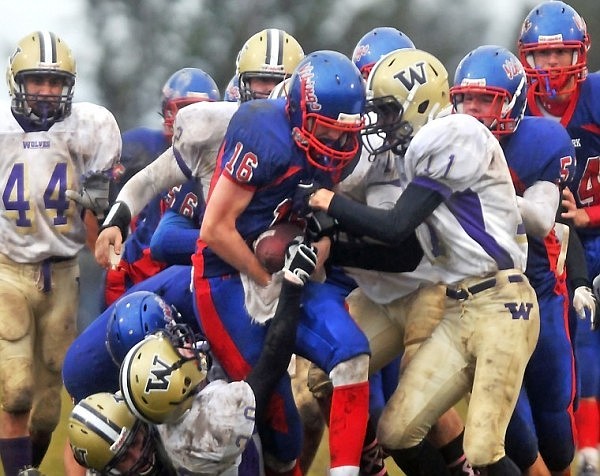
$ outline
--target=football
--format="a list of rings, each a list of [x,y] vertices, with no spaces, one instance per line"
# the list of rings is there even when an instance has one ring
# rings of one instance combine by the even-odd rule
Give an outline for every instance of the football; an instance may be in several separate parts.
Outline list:
[[[268,272],[275,273],[283,268],[285,261],[285,254],[288,246],[297,236],[304,237],[304,232],[300,226],[289,222],[275,224],[257,237],[253,244],[254,252],[258,259]]]

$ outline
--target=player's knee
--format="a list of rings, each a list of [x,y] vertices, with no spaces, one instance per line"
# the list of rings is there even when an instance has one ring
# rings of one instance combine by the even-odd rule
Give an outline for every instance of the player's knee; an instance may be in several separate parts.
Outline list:
[[[308,371],[307,386],[314,397],[318,399],[325,399],[331,396],[333,389],[333,385],[331,380],[325,372],[314,364],[311,364]]]
[[[473,467],[484,467],[489,465],[505,456],[505,451],[503,442],[503,438],[496,438],[480,434],[475,434],[466,428],[464,436],[463,447],[467,459]]]
[[[427,433],[425,429],[412,425],[408,422],[404,422],[397,418],[388,418],[387,414],[385,409],[379,420],[377,431],[377,439],[383,448],[398,449],[411,448],[418,445],[425,437]]]
[[[31,412],[30,427],[30,432],[42,432],[51,433],[56,427],[60,419],[61,407],[60,387],[51,387],[43,390],[36,400]]]
[[[0,394],[2,398],[1,403],[3,410],[10,413],[20,413],[30,411],[33,400],[33,387],[32,364],[30,360],[11,359],[0,363]]]
[[[340,363],[333,368],[330,374],[334,386],[341,386],[364,382],[368,381],[369,361],[371,357],[367,354],[361,354],[346,361]]]

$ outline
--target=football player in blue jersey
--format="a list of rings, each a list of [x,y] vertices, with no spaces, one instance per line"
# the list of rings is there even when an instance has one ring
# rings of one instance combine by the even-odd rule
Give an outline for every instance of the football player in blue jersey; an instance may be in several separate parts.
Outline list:
[[[195,303],[203,329],[217,358],[232,378],[243,379],[254,365],[263,345],[268,320],[277,297],[278,275],[272,275],[260,264],[249,245],[259,234],[276,222],[289,219],[296,187],[302,181],[324,180],[331,183],[339,178],[342,168],[357,155],[365,101],[364,82],[358,69],[342,54],[331,51],[318,51],[308,55],[300,62],[291,78],[287,99],[250,101],[242,104],[229,123],[209,195],[196,252],[193,258]],[[368,343],[339,300],[323,293],[322,285],[311,281],[306,289],[295,352],[309,359],[331,374],[334,388],[330,424],[331,475],[358,474],[368,411]],[[291,394],[289,379],[281,380],[271,401],[268,423],[259,425],[269,474],[298,474],[297,462],[301,443],[300,424]]]
[[[113,171],[115,185],[111,190],[112,202],[125,183],[137,172],[153,161],[171,145],[173,134],[173,124],[178,110],[193,103],[203,101],[220,101],[220,95],[217,85],[209,74],[198,68],[184,68],[173,73],[165,83],[162,89],[161,114],[163,118],[163,130],[141,127],[132,129],[123,133],[123,150],[120,163]],[[105,304],[109,305],[128,288],[146,278],[155,274],[165,267],[165,263],[151,255],[149,247],[150,240],[165,207],[162,194],[158,194],[137,216],[131,226],[132,232],[127,241],[127,245],[117,265],[107,271],[105,295]]]
[[[525,273],[535,290],[540,308],[541,323],[538,343],[525,372],[523,388],[507,433],[506,443],[507,453],[524,472],[547,466],[553,474],[561,474],[569,468],[574,455],[575,443],[572,416],[575,391],[574,359],[568,323],[568,304],[567,277],[576,283],[575,295],[588,307],[588,312],[594,313],[594,302],[591,293],[584,260],[581,255],[583,274],[575,267],[573,276],[566,272],[565,260],[567,256],[577,256],[567,252],[569,238],[574,239],[568,233],[557,236],[555,222],[563,179],[572,175],[575,152],[568,134],[560,124],[547,118],[523,117],[526,105],[527,83],[524,70],[518,58],[504,47],[485,44],[466,54],[458,66],[450,92],[455,111],[477,117],[498,137],[510,169],[528,236],[528,259]]]
[[[541,3],[532,9],[525,18],[518,40],[519,53],[529,82],[527,114],[548,117],[566,128],[575,147],[576,157],[574,174],[570,179],[571,184],[563,193],[564,218],[572,221],[584,246],[590,281],[600,272],[600,192],[598,185],[600,154],[600,110],[596,105],[600,87],[600,73],[588,74],[587,53],[591,43],[584,19],[569,5],[561,1],[549,1]],[[597,447],[600,442],[598,399],[600,395],[600,333],[594,332],[597,322],[590,326],[578,322],[575,333],[576,362],[580,380],[579,403],[575,416],[578,438],[577,445],[580,456],[578,464],[582,471],[586,466],[590,474],[599,474],[600,467]]]
[[[316,265],[315,249],[303,243],[293,242],[287,247],[281,291],[276,311],[265,337],[266,344],[256,365],[243,382],[227,382],[207,369],[208,358],[201,357],[197,334],[173,324],[172,308],[154,293],[137,292],[123,298],[108,321],[109,354],[117,361],[123,360],[119,383],[124,399],[106,391],[97,392],[77,403],[69,418],[69,437],[73,455],[82,466],[108,474],[136,475],[191,474],[238,474],[235,470],[237,466],[240,474],[262,475],[261,460],[253,445],[255,424],[264,418],[272,388],[286,371],[289,362],[297,327],[302,291]],[[143,358],[152,355],[168,369],[166,388],[146,388],[146,382],[153,378],[156,360]],[[189,347],[196,351],[184,355],[180,347]],[[162,328],[158,334],[151,331]]]

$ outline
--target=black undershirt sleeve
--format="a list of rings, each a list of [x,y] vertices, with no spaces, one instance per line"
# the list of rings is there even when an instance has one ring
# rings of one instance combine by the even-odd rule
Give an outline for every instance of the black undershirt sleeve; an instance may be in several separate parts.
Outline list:
[[[568,246],[566,260],[567,278],[570,289],[572,291],[581,286],[592,287],[588,275],[588,269],[583,246],[577,233],[574,227],[570,226]]]
[[[443,201],[444,197],[437,191],[415,184],[411,183],[401,195],[393,208],[386,210],[370,207],[339,194],[335,194],[329,206],[328,214],[336,218],[343,228],[358,236],[367,236],[392,245],[396,245],[408,238],[418,225],[422,223]]]
[[[414,233],[411,233],[407,239],[395,246],[378,244],[371,243],[360,240],[350,242],[346,241],[337,241],[333,244],[328,262],[328,264],[387,272],[400,272],[413,271],[422,259],[423,255],[422,249]]]
[[[256,415],[257,421],[262,421],[266,415],[266,409],[274,388],[287,370],[296,341],[296,334],[300,313],[300,303],[303,286],[299,286],[283,279],[278,305],[274,316],[270,322],[261,353],[257,362],[254,366],[246,379],[254,393],[256,401]]]

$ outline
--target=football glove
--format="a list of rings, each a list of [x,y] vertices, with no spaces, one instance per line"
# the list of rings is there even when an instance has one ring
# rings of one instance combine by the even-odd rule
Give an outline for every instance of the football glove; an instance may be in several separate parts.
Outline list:
[[[82,207],[90,210],[95,214],[98,219],[103,219],[109,206],[109,188],[110,180],[107,174],[100,172],[96,172],[83,177],[81,187],[81,191],[70,190],[66,190],[66,197],[82,206]]]
[[[304,183],[300,182],[297,186],[293,199],[292,207],[292,211],[302,217],[304,217],[311,213],[311,209],[308,204],[311,194],[315,192],[320,188],[322,188],[320,184],[316,182],[310,182]]]
[[[310,242],[315,242],[326,236],[332,238],[336,235],[339,227],[337,220],[321,210],[319,210],[311,213],[306,216],[306,236]]]
[[[293,240],[288,246],[286,252],[285,263],[283,269],[285,279],[295,284],[302,286],[307,283],[316,266],[317,258],[317,253],[315,248],[309,245],[303,243],[298,240]]]
[[[596,315],[597,302],[595,297],[590,288],[586,286],[580,286],[575,289],[573,297],[573,301],[572,305],[580,319],[587,319],[589,316],[591,330],[596,330],[598,327],[598,319]],[[595,279],[593,283],[597,283]]]

